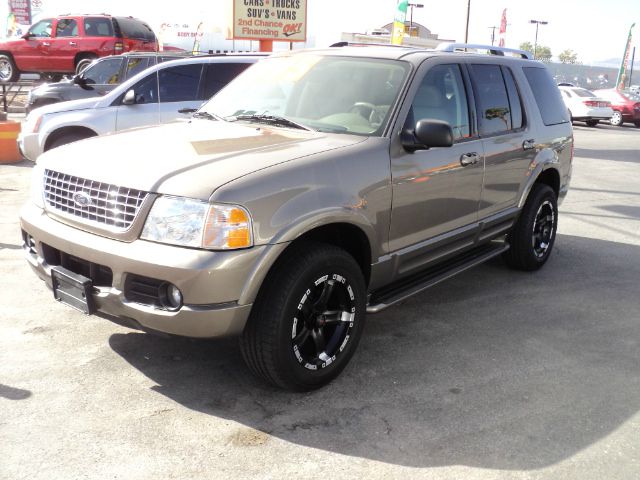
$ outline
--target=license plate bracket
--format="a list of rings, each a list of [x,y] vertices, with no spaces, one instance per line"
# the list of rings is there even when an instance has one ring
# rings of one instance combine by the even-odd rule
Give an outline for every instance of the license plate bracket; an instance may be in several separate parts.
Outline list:
[[[75,273],[61,266],[54,266],[51,270],[53,293],[56,300],[82,312],[87,315],[95,313],[96,309],[95,302],[92,293],[92,279]]]

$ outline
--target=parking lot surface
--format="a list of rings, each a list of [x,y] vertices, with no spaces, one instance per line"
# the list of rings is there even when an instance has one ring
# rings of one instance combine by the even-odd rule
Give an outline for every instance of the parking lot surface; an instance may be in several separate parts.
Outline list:
[[[304,394],[283,393],[264,386],[247,372],[234,339],[211,342],[153,336],[125,328],[95,316],[87,317],[53,301],[51,292],[32,273],[23,258],[18,221],[19,206],[27,200],[31,162],[0,166],[0,479],[266,479],[301,478],[462,479],[640,479],[640,155],[640,128],[575,127],[575,152],[572,189],[560,209],[559,229],[554,252],[543,270],[533,274],[508,270],[499,259],[478,267],[368,319],[367,328],[354,359],[338,379],[320,391]]]

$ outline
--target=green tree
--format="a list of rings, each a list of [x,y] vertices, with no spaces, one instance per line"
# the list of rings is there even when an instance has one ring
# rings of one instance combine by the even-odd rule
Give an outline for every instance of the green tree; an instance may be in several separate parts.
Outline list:
[[[533,45],[529,42],[522,42],[519,47],[521,50],[525,50],[534,53],[535,59],[545,62],[550,62],[552,55],[551,50],[549,47],[541,45],[537,45],[535,53]]]
[[[575,64],[579,63],[577,57],[577,53],[572,51],[571,49],[566,49],[558,55],[558,58],[561,63],[566,64]]]

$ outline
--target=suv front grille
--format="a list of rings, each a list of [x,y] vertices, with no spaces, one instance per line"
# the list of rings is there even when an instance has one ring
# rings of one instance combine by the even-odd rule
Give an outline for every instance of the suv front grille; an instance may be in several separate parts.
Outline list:
[[[115,231],[125,231],[130,227],[147,195],[146,192],[90,180],[45,169],[44,196],[47,206],[54,210],[74,217],[84,222]]]

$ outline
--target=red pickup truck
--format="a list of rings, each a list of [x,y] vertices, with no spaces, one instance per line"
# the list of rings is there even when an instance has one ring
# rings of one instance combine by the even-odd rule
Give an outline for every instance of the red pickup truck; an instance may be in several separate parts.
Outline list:
[[[54,18],[46,18],[32,25],[22,38],[0,42],[0,83],[16,81],[22,72],[37,73],[47,76],[79,72],[96,58],[135,50],[142,51],[157,51],[158,47],[157,39],[152,29],[143,21],[130,17],[118,17],[101,14],[99,15],[64,15]]]

